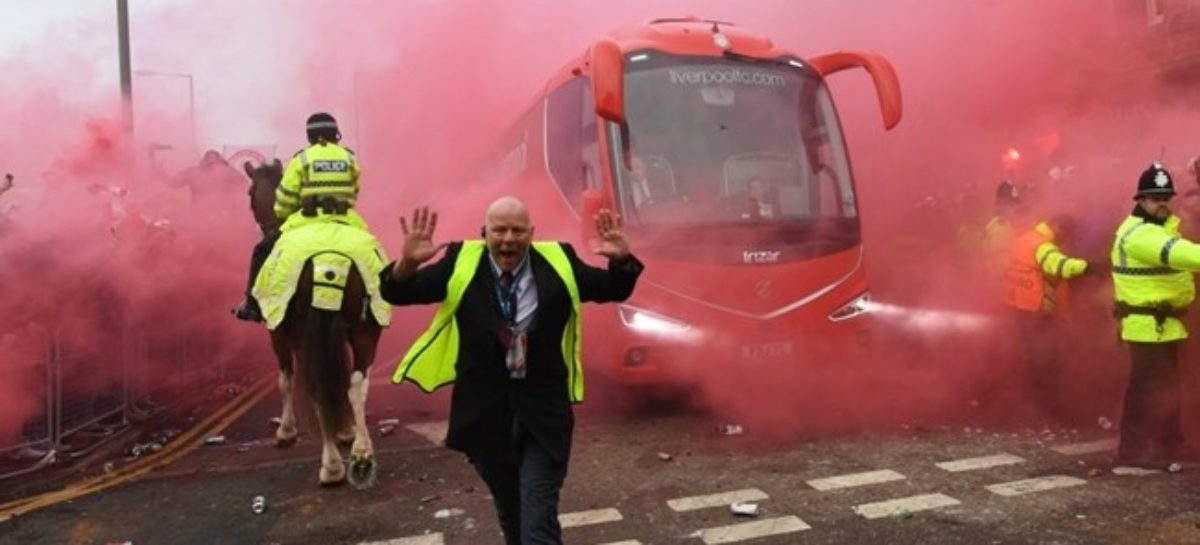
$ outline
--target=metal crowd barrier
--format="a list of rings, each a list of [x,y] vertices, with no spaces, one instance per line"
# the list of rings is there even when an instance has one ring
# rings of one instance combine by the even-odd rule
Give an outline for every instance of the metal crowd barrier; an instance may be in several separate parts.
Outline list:
[[[220,352],[222,344],[203,340],[221,337],[219,331],[166,331],[152,335],[130,323],[130,327],[105,328],[106,324],[93,324],[111,331],[109,346],[96,347],[76,340],[69,342],[57,333],[48,336],[43,356],[34,362],[5,362],[0,365],[0,376],[38,376],[37,385],[23,391],[36,392],[42,411],[25,422],[19,434],[0,443],[0,480],[37,471],[60,460],[81,457],[119,436],[126,429],[173,405],[212,395],[216,386],[232,382],[250,369],[230,365]]]

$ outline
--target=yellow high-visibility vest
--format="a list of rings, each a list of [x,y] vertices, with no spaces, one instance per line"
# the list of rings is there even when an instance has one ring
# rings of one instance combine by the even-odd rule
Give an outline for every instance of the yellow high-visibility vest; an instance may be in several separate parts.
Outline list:
[[[288,164],[275,196],[274,212],[277,218],[284,221],[283,231],[303,224],[329,219],[366,229],[365,221],[353,210],[359,190],[360,169],[354,153],[338,144],[321,141],[297,153]],[[303,200],[309,197],[332,197],[346,204],[348,210],[345,215],[329,215],[319,210],[317,216],[310,218],[296,214]]]
[[[1147,308],[1162,306],[1177,311],[1186,309],[1195,299],[1194,271],[1200,270],[1200,246],[1181,238],[1179,234],[1180,217],[1172,216],[1161,226],[1139,217],[1130,216],[1119,226],[1111,255],[1116,302],[1134,307]],[[1135,313],[1121,318],[1121,339],[1133,342],[1157,343],[1177,341],[1189,337],[1183,321],[1171,316],[1160,324],[1153,315],[1142,313]]]
[[[459,331],[455,315],[464,294],[486,252],[485,244],[482,240],[463,241],[447,286],[446,297],[437,310],[429,328],[416,340],[399,363],[391,380],[397,384],[407,379],[415,383],[424,391],[430,392],[455,380],[460,346]],[[580,294],[569,258],[559,242],[533,242],[532,250],[546,259],[567,288],[572,302],[572,312],[562,334],[562,356],[567,369],[568,392],[573,403],[581,403],[584,397],[584,388],[581,359],[581,345],[582,323]]]

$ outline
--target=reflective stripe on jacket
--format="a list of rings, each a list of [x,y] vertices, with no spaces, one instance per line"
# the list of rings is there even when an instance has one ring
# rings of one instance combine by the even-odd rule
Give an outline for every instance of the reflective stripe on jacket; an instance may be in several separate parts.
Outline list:
[[[302,201],[308,197],[332,197],[352,209],[358,196],[360,171],[355,155],[349,150],[337,144],[321,141],[301,151],[289,162],[276,193],[274,213],[281,220],[285,220],[300,209]]]
[[[1055,234],[1047,223],[1040,223],[1035,228],[1014,240],[1005,280],[1005,300],[1008,305],[1021,310],[1050,313],[1064,303],[1067,295],[1067,284],[1064,280],[1080,276],[1086,271],[1088,262],[1065,255],[1055,242]]]
[[[1116,301],[1126,307],[1145,308],[1163,307],[1179,311],[1187,308],[1195,298],[1194,271],[1200,270],[1200,246],[1181,238],[1179,234],[1180,218],[1172,215],[1162,226],[1136,216],[1130,216],[1118,228],[1111,254],[1112,268]],[[1171,342],[1187,338],[1188,333],[1182,321],[1172,315],[1158,321],[1152,313],[1136,312],[1125,316],[1120,320],[1121,336],[1125,341],[1154,343]]]

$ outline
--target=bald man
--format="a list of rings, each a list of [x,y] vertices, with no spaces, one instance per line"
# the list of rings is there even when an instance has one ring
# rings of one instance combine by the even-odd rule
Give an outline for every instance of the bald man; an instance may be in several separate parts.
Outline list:
[[[397,368],[392,382],[412,381],[427,392],[454,382],[446,447],[465,453],[492,493],[507,545],[562,544],[558,510],[559,491],[565,479],[573,434],[572,404],[583,401],[583,381],[580,357],[580,303],[623,301],[630,296],[643,266],[631,253],[618,216],[604,209],[594,218],[601,244],[595,253],[609,259],[606,270],[583,263],[568,243],[533,241],[534,229],[527,206],[515,197],[502,197],[491,204],[486,213],[482,240],[435,244],[433,238],[438,216],[423,207],[400,221],[405,240],[401,258],[381,274],[381,295],[394,305],[441,303],[429,329],[417,339]],[[420,267],[445,247],[447,254],[435,263]]]

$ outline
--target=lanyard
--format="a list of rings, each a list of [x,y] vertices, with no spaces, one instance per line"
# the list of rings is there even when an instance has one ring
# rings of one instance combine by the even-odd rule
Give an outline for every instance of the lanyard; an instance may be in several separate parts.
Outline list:
[[[517,305],[517,297],[518,285],[521,277],[528,265],[528,260],[512,273],[513,277],[510,286],[506,289],[502,287],[498,276],[495,283],[496,292],[501,314],[510,326],[515,326],[517,319],[516,309]]]

